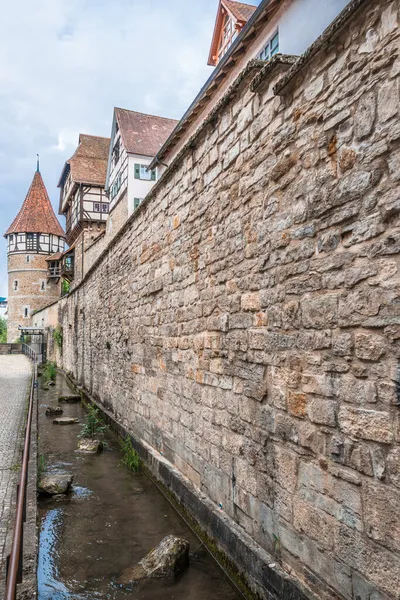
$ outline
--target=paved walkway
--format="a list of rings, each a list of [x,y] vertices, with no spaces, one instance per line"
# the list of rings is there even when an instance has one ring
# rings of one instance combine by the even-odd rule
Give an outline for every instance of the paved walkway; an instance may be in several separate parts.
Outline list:
[[[13,524],[13,510],[15,499],[15,488],[19,475],[19,466],[21,459],[22,442],[21,433],[31,378],[31,363],[24,355],[0,355],[0,596],[1,598],[4,584],[7,537]]]

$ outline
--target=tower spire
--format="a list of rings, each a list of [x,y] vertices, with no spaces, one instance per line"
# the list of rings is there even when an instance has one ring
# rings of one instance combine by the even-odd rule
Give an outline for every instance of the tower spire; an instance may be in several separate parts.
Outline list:
[[[39,154],[37,154],[37,167],[36,171],[39,172],[40,172],[39,159]]]

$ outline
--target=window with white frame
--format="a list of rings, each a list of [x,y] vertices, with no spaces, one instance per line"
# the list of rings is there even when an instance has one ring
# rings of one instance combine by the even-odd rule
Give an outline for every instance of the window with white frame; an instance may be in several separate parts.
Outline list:
[[[134,175],[135,179],[145,180],[150,181],[155,181],[156,179],[156,171],[154,170],[146,170],[148,169],[148,165],[136,164],[134,166]]]
[[[141,203],[143,199],[141,198],[134,198],[134,210],[136,210],[139,206]]]
[[[273,56],[279,52],[279,31],[277,31],[269,40],[268,42],[258,57],[262,60],[267,60],[273,57]]]

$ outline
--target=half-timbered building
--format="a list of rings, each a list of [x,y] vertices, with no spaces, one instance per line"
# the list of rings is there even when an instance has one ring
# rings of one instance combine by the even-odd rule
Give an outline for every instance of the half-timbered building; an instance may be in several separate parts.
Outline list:
[[[103,247],[106,222],[109,212],[109,198],[105,191],[105,184],[110,141],[109,138],[80,134],[78,147],[73,155],[65,164],[59,181],[60,195],[59,213],[66,216],[66,231],[67,241],[70,247],[61,258],[61,267],[62,275],[70,281],[79,281],[97,257]]]
[[[8,251],[8,322],[7,331],[8,341],[12,342],[19,337],[19,327],[26,327],[30,325],[30,320],[33,313],[60,296],[60,277],[49,276],[47,258],[52,255],[61,256],[65,245],[65,234],[53,210],[48,194],[38,167],[24,202],[18,214],[4,235],[7,241]],[[55,271],[59,266],[59,260],[55,259],[53,264]]]

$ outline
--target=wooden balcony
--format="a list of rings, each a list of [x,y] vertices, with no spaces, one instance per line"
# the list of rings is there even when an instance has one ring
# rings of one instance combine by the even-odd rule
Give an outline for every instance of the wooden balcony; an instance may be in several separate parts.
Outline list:
[[[61,277],[61,266],[58,264],[57,266],[53,266],[48,268],[47,275],[48,279],[54,278],[57,279]]]

